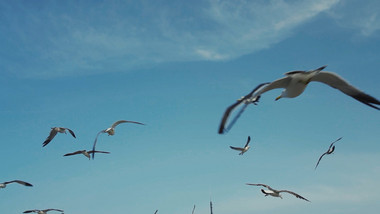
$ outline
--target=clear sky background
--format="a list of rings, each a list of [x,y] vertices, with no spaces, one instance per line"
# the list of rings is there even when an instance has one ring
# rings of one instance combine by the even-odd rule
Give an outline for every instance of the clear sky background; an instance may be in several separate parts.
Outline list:
[[[33,183],[33,188],[12,184],[0,190],[0,213],[17,214],[29,209],[59,208],[69,214],[152,213],[157,209],[163,214],[191,213],[194,204],[196,213],[209,213],[209,200],[213,200],[214,214],[264,214],[377,213],[380,208],[380,151],[379,112],[326,85],[312,82],[298,98],[273,101],[282,91],[274,90],[263,95],[258,106],[249,106],[230,132],[224,135],[217,135],[219,123],[226,108],[259,84],[281,78],[285,72],[293,70],[309,70],[328,64],[326,70],[336,72],[357,87],[380,100],[380,2],[376,0],[256,1],[209,0],[201,1],[0,1],[0,109],[1,163],[0,182],[17,179]],[[148,125],[120,124],[114,136],[100,135],[96,149],[112,152],[108,155],[98,155],[91,162],[83,156],[63,157],[63,154],[83,149],[90,149],[97,133],[120,119],[139,121]],[[283,199],[263,196],[259,187],[247,186],[246,182],[268,184],[274,188],[292,190],[309,199],[311,204],[284,192]],[[53,126],[69,127],[77,136],[76,140],[69,135],[60,134],[43,149],[42,144]],[[316,171],[314,167],[320,155],[327,150],[331,142],[340,137],[344,138],[336,144],[336,153],[323,158]],[[250,150],[242,156],[228,146],[243,146],[249,134],[252,138]]]

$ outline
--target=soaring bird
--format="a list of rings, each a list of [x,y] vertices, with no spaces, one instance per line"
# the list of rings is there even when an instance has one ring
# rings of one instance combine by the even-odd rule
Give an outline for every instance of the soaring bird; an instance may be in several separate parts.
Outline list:
[[[6,184],[15,183],[16,183],[26,186],[32,187],[33,185],[27,182],[19,180],[13,180],[11,181],[0,183],[0,188],[4,188],[8,185]]]
[[[82,150],[80,150],[72,153],[68,153],[63,156],[70,156],[80,154],[82,154],[88,158],[89,158],[90,161],[90,154],[95,153],[103,153],[108,154],[111,152],[99,151],[95,151],[89,150],[91,151]]]
[[[253,100],[253,104],[263,94],[268,91],[279,88],[284,88],[280,96],[279,96],[274,100],[278,100],[281,98],[293,98],[298,96],[303,93],[308,84],[313,81],[317,82],[321,82],[341,91],[342,92],[367,105],[378,110],[379,110],[380,101],[358,89],[349,83],[337,74],[332,72],[322,71],[326,66],[321,67],[310,71],[293,71],[285,73],[285,77],[276,80],[270,83],[265,83],[261,84],[254,89],[251,93],[246,96],[241,100],[227,108],[222,120],[219,130],[220,135],[226,131],[224,128],[226,122],[231,111],[241,103],[244,101],[250,102],[249,101]]]
[[[256,184],[246,183],[246,185],[258,186],[262,186],[268,189],[268,190],[261,189],[261,192],[267,196],[269,195],[275,197],[280,197],[282,200],[282,196],[279,194],[282,192],[290,193],[298,198],[305,200],[309,202],[310,202],[309,200],[305,198],[298,194],[288,190],[276,190],[272,188],[268,185],[264,184]]]
[[[57,209],[48,209],[40,210],[34,209],[36,210],[27,210],[22,213],[32,213],[32,212],[40,214],[47,214],[47,212],[52,211],[57,211],[62,213],[63,214],[64,212],[63,210]]]
[[[334,143],[335,143],[343,138],[341,137],[339,138],[330,144],[329,148],[326,152],[321,155],[315,167],[315,170],[319,164],[321,160],[324,155],[328,155],[333,153],[335,149]]]
[[[239,147],[236,147],[230,146],[230,148],[235,150],[242,151],[238,154],[240,155],[243,155],[245,152],[249,150],[250,146],[247,144],[249,144],[251,139],[249,135],[246,143],[244,147],[243,148]]]
[[[114,135],[115,133],[115,127],[120,124],[123,123],[133,123],[142,125],[146,125],[144,124],[139,122],[131,121],[123,120],[119,120],[112,124],[112,126],[102,131],[104,133],[108,133],[108,135]]]
[[[251,92],[237,100],[236,102],[227,108],[222,118],[218,131],[219,135],[227,132],[231,129],[234,124],[244,111],[247,106],[252,103],[252,104],[257,105],[257,102],[259,102],[260,96],[253,96],[257,90],[261,89],[261,88],[270,83],[264,83],[260,84],[254,89]],[[237,108],[243,104],[244,104],[240,109],[234,118],[229,124],[230,125],[226,126],[227,124],[228,119],[230,116],[233,110]]]
[[[65,133],[66,135],[66,130],[69,131],[70,135],[71,134],[75,139],[76,137],[74,133],[71,129],[60,127],[53,127],[53,129],[52,127],[49,135],[43,143],[43,147],[50,143],[51,140],[56,136],[58,132],[61,133]]]
[[[115,133],[115,127],[120,124],[123,123],[132,123],[141,125],[145,125],[145,124],[138,122],[134,121],[120,120],[112,124],[112,126],[106,129],[99,132],[96,137],[93,145],[93,150],[91,151],[95,151],[95,149],[97,141],[99,135],[103,133],[108,133],[108,136],[116,134]],[[94,160],[94,154],[96,153],[92,153],[92,157]]]

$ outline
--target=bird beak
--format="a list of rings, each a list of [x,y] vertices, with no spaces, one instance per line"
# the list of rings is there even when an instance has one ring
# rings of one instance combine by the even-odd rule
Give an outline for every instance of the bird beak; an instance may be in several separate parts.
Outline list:
[[[274,100],[276,101],[280,99],[281,98],[283,97],[281,95],[279,96]]]

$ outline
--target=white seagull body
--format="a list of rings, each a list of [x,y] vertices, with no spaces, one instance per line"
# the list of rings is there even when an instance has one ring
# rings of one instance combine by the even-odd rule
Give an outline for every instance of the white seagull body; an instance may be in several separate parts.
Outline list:
[[[15,183],[16,183],[26,186],[32,187],[33,185],[27,182],[19,180],[13,180],[11,181],[0,183],[0,188],[4,188],[8,185],[6,184]]]
[[[110,154],[110,152],[100,151],[95,151],[89,150],[91,151],[84,150],[80,150],[72,153],[68,153],[63,156],[70,156],[79,154],[83,154],[85,156],[90,159],[90,154],[95,153],[101,153]]]
[[[141,125],[145,125],[145,124],[138,122],[134,121],[120,120],[112,124],[112,126],[106,129],[99,132],[96,137],[93,145],[93,150],[91,151],[95,151],[95,149],[97,141],[99,135],[103,133],[108,133],[108,136],[113,135],[115,134],[115,130],[116,126],[122,123],[132,123]],[[92,153],[92,157],[94,160],[94,153]]]
[[[324,155],[328,155],[333,153],[335,149],[334,143],[335,143],[343,138],[341,137],[339,138],[330,144],[329,148],[326,152],[321,155],[315,167],[315,170],[319,164],[321,160]]]
[[[268,195],[275,197],[280,197],[282,200],[281,192],[285,192],[293,195],[296,196],[296,197],[307,201],[310,202],[309,200],[294,192],[287,190],[276,190],[272,188],[268,185],[264,184],[256,184],[246,183],[247,185],[258,186],[262,186],[268,189],[268,190],[261,189],[261,192],[265,194],[265,196],[269,196]]]
[[[66,130],[69,131],[70,135],[71,134],[75,139],[76,137],[74,133],[71,129],[60,127],[53,127],[53,129],[52,127],[49,135],[46,139],[43,144],[43,147],[50,143],[53,138],[58,134],[56,133],[65,133],[66,135]]]
[[[228,107],[224,114],[219,130],[220,135],[221,134],[227,131],[233,125],[231,125],[226,129],[224,128],[227,121],[229,115],[232,110],[242,103],[246,104],[244,108],[245,108],[247,104],[252,103],[256,104],[256,103],[262,94],[273,89],[284,88],[280,96],[279,96],[274,100],[278,100],[281,98],[293,98],[298,96],[303,93],[308,84],[313,81],[317,82],[321,82],[341,91],[342,92],[367,105],[378,110],[379,110],[380,101],[373,97],[367,94],[350,84],[340,76],[332,72],[322,71],[326,66],[323,66],[317,69],[309,71],[293,71],[285,73],[285,77],[276,80],[270,83],[265,83],[261,84],[254,89],[251,93],[238,100],[238,102]],[[244,109],[239,112],[238,116],[230,123],[233,124],[240,115]]]
[[[249,135],[246,143],[244,147],[236,147],[230,146],[230,148],[235,150],[240,151],[239,155],[242,155],[249,150],[250,146],[249,145],[251,139]]]
[[[29,210],[22,212],[25,213],[32,213],[32,212],[40,214],[47,214],[47,212],[52,211],[57,211],[62,213],[63,214],[64,211],[59,209],[48,209],[40,210],[34,209],[36,210]]]

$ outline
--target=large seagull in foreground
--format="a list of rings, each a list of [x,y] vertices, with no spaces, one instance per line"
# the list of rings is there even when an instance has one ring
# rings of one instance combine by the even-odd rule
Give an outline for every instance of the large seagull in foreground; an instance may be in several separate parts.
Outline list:
[[[284,88],[280,96],[279,96],[274,100],[278,100],[281,98],[293,98],[302,94],[308,84],[313,81],[326,84],[336,89],[373,108],[380,110],[380,101],[373,97],[367,94],[350,84],[337,74],[332,72],[322,71],[326,66],[321,67],[310,71],[293,71],[285,73],[285,77],[276,80],[270,83],[263,83],[256,87],[252,92],[238,100],[237,102],[227,108],[225,112],[217,133],[222,134],[228,131],[236,121],[249,103],[256,104],[262,94],[268,91],[279,88]],[[231,122],[229,126],[225,127],[229,116],[232,111],[242,103],[245,104]]]
[[[145,124],[138,122],[134,121],[120,120],[112,124],[111,127],[108,128],[99,132],[96,137],[94,142],[92,151],[95,151],[95,149],[97,141],[99,135],[103,133],[107,133],[110,136],[115,134],[115,130],[116,126],[117,126],[122,123],[132,123],[141,125],[145,125]],[[92,152],[92,159],[94,159],[95,152]]]
[[[281,192],[285,192],[293,195],[300,199],[306,200],[306,201],[310,202],[309,200],[294,192],[287,190],[276,190],[272,188],[268,185],[264,184],[256,184],[246,183],[246,185],[258,186],[262,186],[268,189],[268,190],[261,189],[261,192],[267,196],[269,195],[275,197],[280,197],[282,200],[282,196],[280,194]]]
[[[324,155],[328,155],[333,153],[335,149],[334,143],[335,143],[343,138],[341,137],[339,138],[330,144],[329,148],[326,152],[321,155],[315,167],[315,170],[319,164],[321,160]]]

